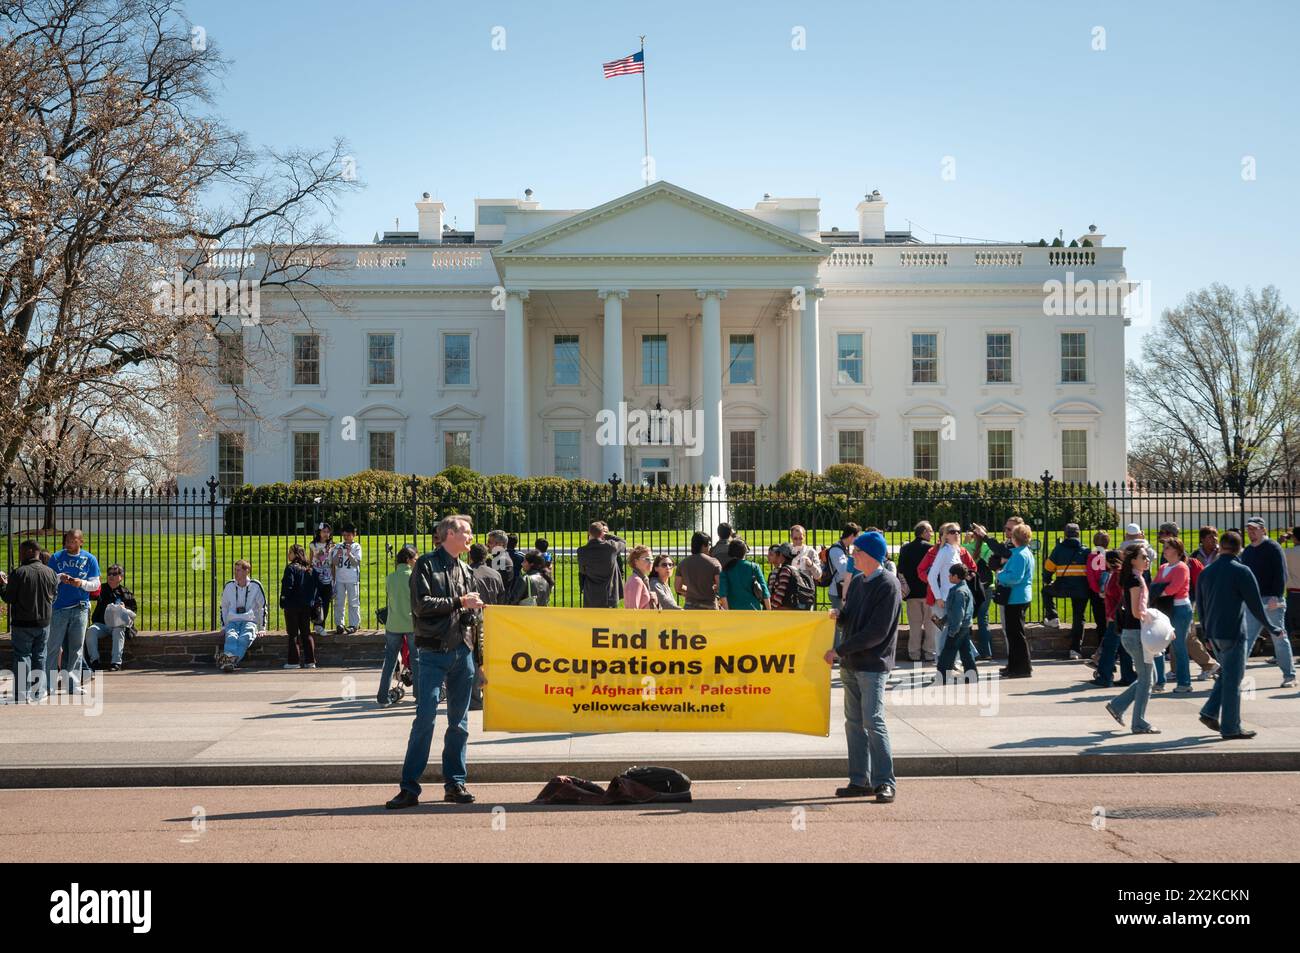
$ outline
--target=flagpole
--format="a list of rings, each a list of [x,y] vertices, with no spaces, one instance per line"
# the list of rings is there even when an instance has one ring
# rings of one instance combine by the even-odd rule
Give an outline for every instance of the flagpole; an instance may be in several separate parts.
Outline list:
[[[645,163],[649,160],[650,154],[648,146],[648,117],[646,93],[646,82],[644,52],[644,44],[645,36],[641,34],[640,39],[641,44],[642,64],[643,108],[643,143],[644,147],[643,158],[643,168]],[[645,184],[649,184],[648,178]]]

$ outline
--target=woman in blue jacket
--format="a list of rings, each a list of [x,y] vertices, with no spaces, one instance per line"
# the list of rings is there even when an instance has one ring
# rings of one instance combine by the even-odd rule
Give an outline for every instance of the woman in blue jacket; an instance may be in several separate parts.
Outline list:
[[[996,576],[998,587],[1009,589],[1007,602],[1003,606],[1003,627],[1008,649],[1008,665],[999,671],[1002,678],[1026,678],[1033,674],[1024,626],[1024,616],[1032,597],[1032,581],[1035,569],[1035,559],[1029,547],[1033,532],[1028,524],[1021,523],[1013,528],[1010,538],[1014,548],[1006,564]]]

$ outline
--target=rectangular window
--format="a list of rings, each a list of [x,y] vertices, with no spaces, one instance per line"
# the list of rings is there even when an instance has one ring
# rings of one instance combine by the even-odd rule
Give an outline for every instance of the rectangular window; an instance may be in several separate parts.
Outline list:
[[[1061,359],[1061,382],[1066,383],[1080,383],[1087,382],[1086,332],[1065,332],[1060,335]]]
[[[294,334],[293,339],[293,385],[298,386],[317,386],[320,382],[320,355],[319,336],[315,334]]]
[[[752,385],[756,383],[755,353],[755,335],[729,335],[729,383],[733,385]]]
[[[640,474],[642,485],[649,486],[671,486],[671,471],[669,458],[641,458]]]
[[[666,334],[642,335],[642,385],[668,385],[668,352]]]
[[[445,431],[444,436],[444,467],[456,466],[471,468],[471,435],[469,431]]]
[[[224,385],[242,386],[244,379],[244,349],[242,332],[223,332],[215,334],[217,345],[217,366],[219,382]]]
[[[469,334],[447,334],[443,336],[444,360],[444,378],[446,386],[471,386],[471,340]]]
[[[999,332],[986,334],[986,383],[1011,383],[1012,379],[1011,356],[1011,333]]]
[[[580,447],[581,431],[575,430],[557,431],[553,432],[554,452],[554,475],[569,479],[576,479],[581,476],[580,455]]]
[[[839,463],[864,465],[864,431],[839,431]]]
[[[754,431],[732,431],[730,435],[730,459],[731,481],[741,483],[756,484],[756,435]]]
[[[580,350],[579,337],[575,335],[554,335],[553,342],[554,387],[578,387],[580,383]]]
[[[219,432],[217,436],[217,475],[222,493],[227,496],[235,489],[243,485],[245,481],[243,435],[235,432]]]
[[[369,385],[395,385],[395,335],[391,333],[368,334],[368,375],[367,380]]]
[[[1087,431],[1080,429],[1062,431],[1062,479],[1066,482],[1086,482],[1088,478]]]
[[[315,431],[295,432],[293,436],[293,452],[294,456],[293,471],[293,480],[316,480],[320,478],[320,433]]]
[[[391,431],[370,431],[369,436],[369,469],[391,472],[396,470],[395,457],[396,433]]]
[[[992,480],[1003,479],[1010,479],[1013,475],[1013,432],[1009,430],[990,430],[987,435],[988,441],[988,478]]]
[[[938,383],[939,375],[936,333],[913,333],[912,338],[912,384]]]
[[[913,432],[913,476],[918,479],[937,480],[939,476],[939,430],[918,430]]]
[[[863,333],[842,333],[837,335],[837,384],[842,385],[860,385],[864,382],[863,371]]]

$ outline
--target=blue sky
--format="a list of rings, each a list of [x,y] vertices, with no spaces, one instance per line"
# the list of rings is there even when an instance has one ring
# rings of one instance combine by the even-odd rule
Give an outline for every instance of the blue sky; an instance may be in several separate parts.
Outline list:
[[[1295,43],[1300,6],[1292,3],[816,3],[468,3],[331,0],[194,0],[188,14],[234,63],[217,90],[217,112],[257,143],[281,147],[328,145],[335,135],[348,138],[365,189],[347,198],[333,227],[343,241],[368,241],[378,229],[415,226],[414,200],[427,189],[443,200],[461,228],[472,224],[473,198],[521,195],[528,186],[545,207],[590,207],[641,186],[641,88],[639,76],[603,80],[600,63],[633,52],[646,33],[651,149],[659,177],[733,206],[749,207],[764,194],[820,196],[823,227],[856,228],[854,207],[865,190],[879,189],[888,201],[888,227],[982,238],[1013,240],[1079,236],[1094,222],[1112,244],[1124,244],[1130,278],[1149,281],[1156,312],[1213,280],[1239,287],[1273,284],[1299,309],[1293,228],[1300,211],[1300,130],[1294,98],[1300,79]],[[794,28],[803,28],[807,49],[791,49]],[[1256,178],[1243,181],[1243,157],[1253,157]],[[492,49],[496,27],[504,28],[505,50]],[[955,159],[955,179],[941,176],[947,156]],[[1141,329],[1130,330],[1130,354]]]

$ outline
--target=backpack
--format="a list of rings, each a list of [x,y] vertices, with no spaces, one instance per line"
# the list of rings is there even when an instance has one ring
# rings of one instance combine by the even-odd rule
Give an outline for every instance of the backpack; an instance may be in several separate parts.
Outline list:
[[[607,803],[652,803],[691,802],[690,778],[676,769],[654,766],[633,766],[612,780],[606,793]]]
[[[791,567],[792,580],[793,584],[792,591],[792,604],[795,609],[808,610],[814,607],[816,600],[816,584],[810,575],[799,569]]]
[[[820,576],[815,581],[815,586],[824,588],[829,587],[836,573],[835,566],[831,563],[828,550],[839,547],[843,553],[844,549],[838,542],[829,547],[822,547],[819,553],[819,558],[822,563],[822,568]]]

